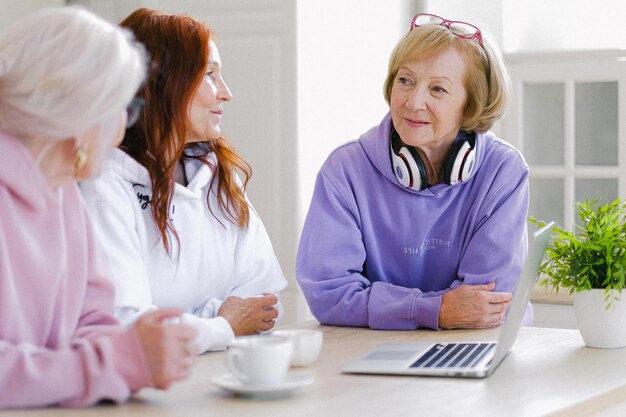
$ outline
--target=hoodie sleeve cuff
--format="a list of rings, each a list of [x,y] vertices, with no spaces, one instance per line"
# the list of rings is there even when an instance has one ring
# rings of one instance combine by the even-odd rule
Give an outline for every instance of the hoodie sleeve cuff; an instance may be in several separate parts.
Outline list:
[[[416,329],[421,328],[428,328],[436,330],[440,330],[438,323],[438,317],[442,299],[441,295],[430,297],[424,296],[423,294],[419,294],[414,298],[412,307],[414,324]]]
[[[233,331],[227,320],[220,316],[208,319],[199,317],[189,314],[182,315],[182,322],[195,328],[197,332],[196,343],[199,353],[203,353],[207,351],[212,351],[225,350],[232,342],[235,336]]]

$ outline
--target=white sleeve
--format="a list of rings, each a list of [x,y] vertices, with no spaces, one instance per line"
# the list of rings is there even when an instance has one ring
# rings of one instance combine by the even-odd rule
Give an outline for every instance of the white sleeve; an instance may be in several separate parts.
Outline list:
[[[235,336],[230,324],[222,317],[200,317],[188,313],[184,313],[180,316],[180,320],[174,319],[172,321],[183,323],[192,326],[197,332],[195,343],[199,354],[209,351],[214,351],[225,350],[232,342]],[[134,308],[125,307],[116,309],[116,315],[123,325],[129,327],[143,314],[149,311],[156,309],[156,307],[151,307],[139,310]]]
[[[212,318],[217,317],[219,310],[223,304],[224,300],[213,298],[208,300],[208,301],[198,308],[192,313],[197,316],[203,318]]]
[[[209,351],[225,350],[232,342],[235,336],[233,331],[227,320],[222,317],[206,318],[198,317],[192,314],[184,313],[181,318],[182,323],[189,325],[195,328],[197,332],[197,336],[195,342],[199,353],[203,353]]]
[[[159,309],[155,306],[151,306],[141,309],[130,307],[115,307],[114,313],[117,319],[121,322],[124,327],[130,327],[135,324],[135,323],[140,316],[150,311],[153,311]]]
[[[126,324],[134,322],[138,316],[149,310],[154,308],[148,275],[141,251],[140,239],[137,230],[137,223],[131,197],[133,190],[127,190],[129,184],[113,175],[104,173],[99,179],[82,182],[80,186],[83,197],[89,209],[96,231],[97,239],[108,263],[111,279],[115,288],[115,299],[116,315]]]

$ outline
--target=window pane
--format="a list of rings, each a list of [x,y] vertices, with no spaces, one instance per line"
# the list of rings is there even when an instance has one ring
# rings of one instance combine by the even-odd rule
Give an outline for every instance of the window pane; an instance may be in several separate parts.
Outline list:
[[[564,84],[525,84],[523,95],[523,121],[524,125],[523,154],[530,165],[564,165]]]
[[[575,197],[577,202],[582,202],[586,199],[593,200],[598,200],[598,204],[604,204],[613,201],[617,196],[617,179],[577,179],[575,187]],[[576,212],[575,217],[575,223],[581,226],[581,221]],[[597,209],[598,205],[595,206]]]
[[[575,197],[577,202],[581,202],[587,199],[592,200],[597,199],[602,204],[613,201],[618,195],[618,188],[617,179],[576,179],[575,188]]]
[[[576,83],[575,90],[575,97],[576,165],[617,165],[618,99],[618,82],[587,82],[585,83]]]
[[[564,225],[564,183],[563,179],[540,179],[530,178],[530,193],[529,216],[546,222],[554,220],[560,225]]]

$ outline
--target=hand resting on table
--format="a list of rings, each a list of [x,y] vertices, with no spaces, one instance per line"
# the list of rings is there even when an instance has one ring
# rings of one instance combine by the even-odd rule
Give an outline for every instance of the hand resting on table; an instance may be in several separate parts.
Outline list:
[[[439,327],[443,329],[466,328],[489,328],[498,326],[503,322],[512,298],[512,294],[508,292],[497,292],[493,291],[496,283],[492,282],[484,285],[463,285],[453,290],[449,291],[443,295],[439,315]]]
[[[228,321],[232,328],[235,336],[254,334],[260,331],[269,331],[274,327],[275,323],[274,319],[278,318],[278,310],[272,306],[278,303],[278,298],[272,294],[265,294],[259,297],[242,298],[235,296],[228,297],[224,302],[218,312],[218,315],[223,317]]]

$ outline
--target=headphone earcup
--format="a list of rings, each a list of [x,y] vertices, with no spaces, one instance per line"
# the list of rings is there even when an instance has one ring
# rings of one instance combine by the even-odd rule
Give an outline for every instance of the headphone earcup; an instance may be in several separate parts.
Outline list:
[[[399,183],[405,187],[416,190],[421,190],[427,188],[428,184],[426,170],[423,161],[415,149],[411,147],[403,146],[403,145],[395,129],[392,129],[390,140],[390,154],[393,171]]]
[[[426,170],[420,157],[414,154],[411,149],[403,146],[399,149],[398,154],[392,151],[391,154],[393,171],[399,183],[405,187],[417,190],[422,190],[427,184]]]
[[[393,171],[399,183],[405,187],[411,187],[413,182],[411,171],[409,165],[409,163],[404,155],[403,156],[401,150],[399,155],[391,151],[392,165]]]
[[[411,147],[405,147],[403,146],[399,152],[404,155],[409,162],[409,165],[412,173],[413,181],[411,188],[415,190],[422,190],[428,188],[428,182],[426,169],[424,164],[421,158],[415,149]]]
[[[467,180],[471,176],[475,160],[475,148],[472,142],[465,140],[461,140],[454,143],[448,154],[448,155],[444,164],[444,175],[443,180],[448,184],[453,185]]]

